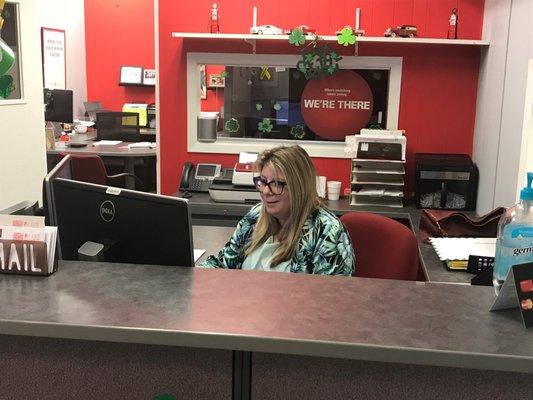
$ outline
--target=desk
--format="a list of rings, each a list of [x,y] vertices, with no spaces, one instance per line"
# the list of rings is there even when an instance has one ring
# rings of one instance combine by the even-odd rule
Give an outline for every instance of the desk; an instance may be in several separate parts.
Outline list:
[[[533,390],[533,330],[523,328],[518,310],[490,313],[488,308],[494,296],[493,288],[373,279],[333,277],[263,272],[61,261],[57,273],[48,278],[0,275],[0,357],[2,361],[2,392],[14,398],[34,398],[36,393],[43,394],[40,398],[152,398],[163,391],[181,398],[231,398],[232,352],[251,353],[249,387],[253,399],[297,398],[446,399],[529,398]]]
[[[199,232],[194,234],[194,238],[211,238],[206,242],[209,247],[209,240],[216,241],[218,246],[220,242],[216,235],[221,235],[225,240],[229,239],[237,222],[251,208],[252,204],[224,203],[219,203],[212,201],[208,193],[193,193],[192,197],[188,199],[194,225],[200,225],[193,228]],[[365,211],[383,215],[401,222],[412,229],[417,236],[421,210],[409,205],[401,209],[385,207],[354,207],[349,205],[348,199],[342,198],[337,201],[331,201],[325,200],[325,206],[338,215],[353,211]],[[430,244],[419,242],[419,246],[422,264],[427,280],[433,282],[442,282],[468,284],[474,275],[461,271],[448,271],[440,260]],[[224,241],[220,247],[213,247],[213,254],[217,254],[219,249],[227,242]],[[181,195],[178,191],[174,196],[180,197]],[[207,248],[199,246],[195,243],[196,248]],[[233,228],[221,229],[222,226]],[[201,225],[206,226],[203,230]]]
[[[76,135],[72,141],[73,142],[78,142],[87,143],[86,147],[77,148],[71,147],[59,147],[57,146],[53,149],[47,150],[47,155],[51,156],[63,154],[96,154],[102,157],[116,157],[121,159],[124,165],[124,171],[128,173],[135,174],[135,159],[142,158],[155,158],[157,155],[157,149],[155,148],[130,149],[127,142],[123,142],[116,145],[100,145],[96,146],[92,144],[92,140],[85,135]],[[128,188],[134,188],[134,182],[132,179],[128,178],[126,182]]]

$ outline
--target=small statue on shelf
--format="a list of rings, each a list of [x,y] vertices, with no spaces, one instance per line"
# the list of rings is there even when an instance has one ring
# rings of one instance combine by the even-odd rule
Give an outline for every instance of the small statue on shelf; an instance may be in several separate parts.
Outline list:
[[[209,28],[209,32],[212,33],[219,33],[219,21],[218,8],[216,3],[213,3],[210,16]]]
[[[457,39],[458,17],[458,12],[457,8],[453,8],[451,12],[451,16],[450,16],[448,29],[447,36],[448,39]]]

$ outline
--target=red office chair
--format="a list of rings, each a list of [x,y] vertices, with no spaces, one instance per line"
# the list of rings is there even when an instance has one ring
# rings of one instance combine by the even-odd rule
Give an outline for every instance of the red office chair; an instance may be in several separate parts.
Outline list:
[[[137,190],[145,191],[145,187],[142,181],[137,176],[130,173],[122,173],[114,175],[107,175],[107,171],[105,165],[100,157],[92,154],[82,155],[71,154],[71,164],[72,178],[75,180],[104,185],[117,186],[125,177],[131,177],[135,182],[135,186]]]
[[[352,240],[356,259],[356,267],[353,276],[376,278],[408,280],[417,280],[421,269],[417,239],[411,230],[399,222],[387,217],[376,214],[364,212],[350,212],[341,216],[341,220],[347,229]]]

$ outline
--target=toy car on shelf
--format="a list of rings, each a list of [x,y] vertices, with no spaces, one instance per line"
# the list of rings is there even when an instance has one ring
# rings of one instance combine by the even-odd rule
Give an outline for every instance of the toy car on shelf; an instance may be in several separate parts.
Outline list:
[[[316,33],[316,29],[312,28],[310,28],[306,25],[300,25],[285,31],[286,34],[290,34],[294,29],[298,29],[301,30],[304,35],[315,35]]]
[[[349,25],[346,25],[341,28],[335,31],[335,35],[339,35],[341,34],[343,29],[347,28],[352,29],[353,34],[356,36],[363,36],[365,35],[365,31],[360,29],[358,30],[353,28]]]
[[[402,26],[398,26],[395,28],[389,28],[384,32],[384,36],[387,37],[408,37],[412,38],[417,36],[417,27],[413,25],[400,25]]]
[[[280,28],[273,25],[261,25],[259,26],[252,26],[250,29],[250,33],[253,34],[276,35],[281,35],[285,32]]]

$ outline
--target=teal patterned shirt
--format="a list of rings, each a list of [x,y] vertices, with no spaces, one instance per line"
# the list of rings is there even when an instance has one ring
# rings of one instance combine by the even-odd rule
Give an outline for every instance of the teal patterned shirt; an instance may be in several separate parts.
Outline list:
[[[332,212],[318,207],[304,223],[298,245],[290,263],[290,271],[294,273],[307,273],[327,275],[338,275],[351,276],[355,266],[355,258],[350,238],[342,222]],[[218,268],[241,269],[245,256],[244,252],[245,246],[251,239],[259,216],[262,205],[260,203],[255,206],[241,219],[229,241],[216,257],[211,255],[199,266],[207,268]]]

